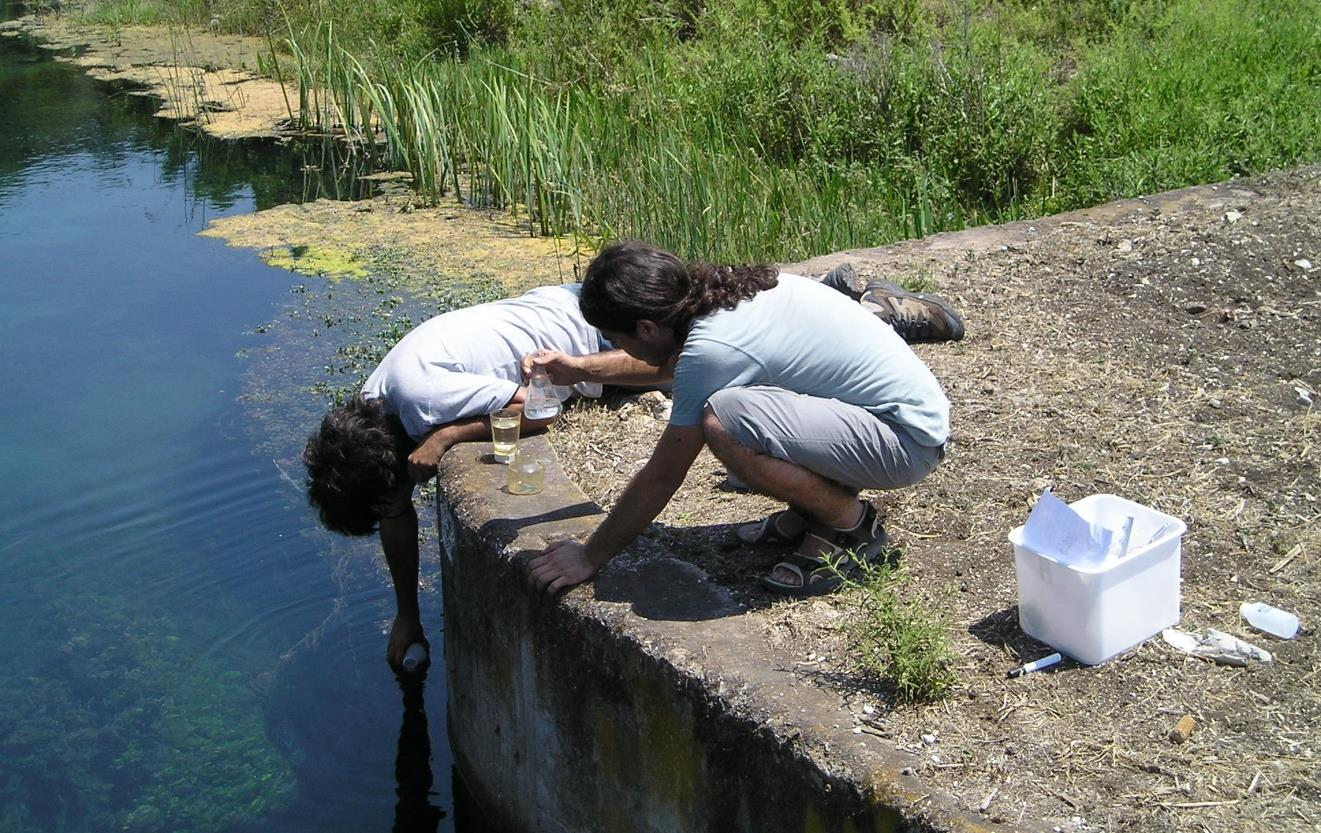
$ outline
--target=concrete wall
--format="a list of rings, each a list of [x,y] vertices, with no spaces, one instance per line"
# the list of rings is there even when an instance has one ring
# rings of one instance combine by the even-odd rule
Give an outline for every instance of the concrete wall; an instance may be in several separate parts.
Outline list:
[[[460,769],[484,810],[512,831],[858,831],[1003,829],[942,809],[947,803],[901,771],[908,761],[882,741],[853,733],[836,697],[800,681],[768,655],[760,632],[746,621],[740,606],[692,565],[673,559],[617,557],[593,583],[553,599],[527,587],[524,562],[549,541],[587,535],[599,520],[599,509],[563,476],[544,438],[524,439],[548,461],[547,490],[536,496],[512,496],[503,491],[504,467],[491,461],[488,445],[474,443],[453,448],[442,467],[439,513],[451,741]]]

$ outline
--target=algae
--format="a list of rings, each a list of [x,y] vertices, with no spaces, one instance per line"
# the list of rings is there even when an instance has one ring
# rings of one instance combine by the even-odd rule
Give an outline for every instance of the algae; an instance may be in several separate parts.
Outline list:
[[[260,256],[268,265],[304,275],[325,277],[333,279],[350,278],[365,278],[369,273],[364,263],[353,251],[341,246],[334,245],[320,246],[312,243],[268,249]]]

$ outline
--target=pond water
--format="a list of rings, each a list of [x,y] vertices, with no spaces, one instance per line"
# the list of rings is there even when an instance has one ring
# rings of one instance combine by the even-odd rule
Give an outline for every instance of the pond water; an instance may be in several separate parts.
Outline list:
[[[373,541],[344,540],[321,531],[303,498],[298,452],[325,404],[306,386],[331,360],[338,336],[309,315],[309,295],[342,309],[376,305],[377,287],[302,277],[265,266],[256,255],[195,234],[212,217],[353,190],[309,170],[308,151],[208,142],[152,119],[148,102],[100,87],[75,69],[0,39],[0,350],[6,394],[0,402],[0,823],[2,831],[337,831],[474,829],[457,808],[445,724],[444,675],[434,670],[423,687],[398,683],[382,659],[393,603]],[[435,652],[442,650],[438,592],[426,592],[423,614]]]

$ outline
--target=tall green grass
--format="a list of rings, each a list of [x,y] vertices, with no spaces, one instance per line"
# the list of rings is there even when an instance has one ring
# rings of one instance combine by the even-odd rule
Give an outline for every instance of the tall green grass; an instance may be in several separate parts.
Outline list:
[[[1009,0],[701,0],[562,0],[554,4],[466,0],[373,0],[332,6],[321,0],[211,0],[208,7],[224,27],[283,26],[300,85],[299,116],[309,127],[348,135],[362,152],[383,153],[412,172],[423,198],[505,207],[537,234],[574,234],[591,239],[637,235],[691,256],[722,260],[785,260],[982,223],[1056,212],[1117,198],[1319,160],[1321,141],[1321,4],[1313,0],[1077,0],[1054,4]]]

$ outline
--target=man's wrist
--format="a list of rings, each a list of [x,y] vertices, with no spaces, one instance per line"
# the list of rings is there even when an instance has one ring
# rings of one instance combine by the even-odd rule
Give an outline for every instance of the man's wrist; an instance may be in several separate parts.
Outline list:
[[[604,567],[614,555],[615,551],[609,551],[595,542],[593,535],[584,546],[584,555],[591,565],[598,571]]]
[[[416,623],[420,622],[420,606],[416,600],[405,600],[397,602],[396,622]]]

